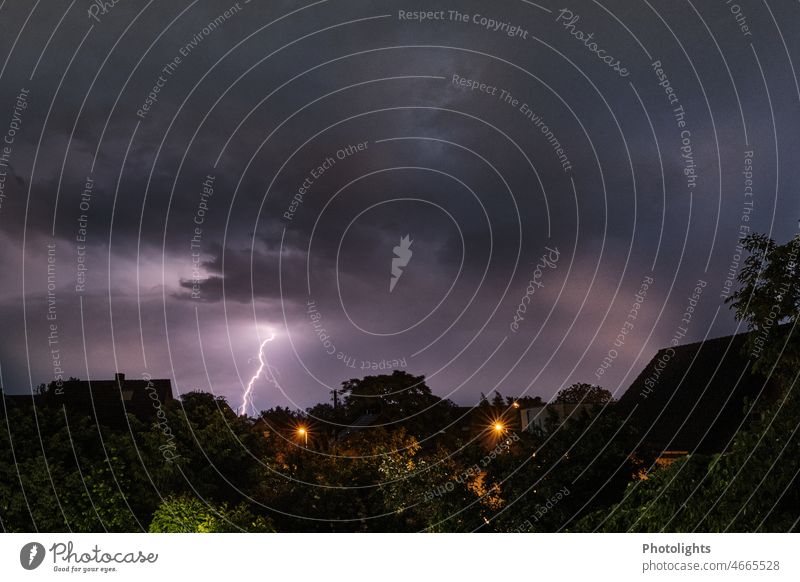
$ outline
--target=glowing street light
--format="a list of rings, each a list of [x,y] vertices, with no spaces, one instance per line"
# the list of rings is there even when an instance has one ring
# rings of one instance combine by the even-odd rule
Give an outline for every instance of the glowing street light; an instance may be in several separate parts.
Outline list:
[[[304,440],[304,444],[307,449],[308,441],[308,432],[306,428],[301,426],[297,430],[298,435],[302,437]]]
[[[504,425],[500,422],[496,422],[493,427],[494,431],[499,434],[500,433],[502,433],[505,429]]]

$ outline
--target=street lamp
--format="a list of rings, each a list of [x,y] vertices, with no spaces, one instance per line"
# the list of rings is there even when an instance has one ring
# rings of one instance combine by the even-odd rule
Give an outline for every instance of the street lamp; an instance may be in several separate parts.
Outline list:
[[[504,425],[500,422],[495,422],[494,426],[493,427],[494,431],[499,434],[503,432],[505,429]]]
[[[297,430],[298,434],[304,439],[304,444],[307,449],[308,441],[308,432],[306,428],[301,426]]]

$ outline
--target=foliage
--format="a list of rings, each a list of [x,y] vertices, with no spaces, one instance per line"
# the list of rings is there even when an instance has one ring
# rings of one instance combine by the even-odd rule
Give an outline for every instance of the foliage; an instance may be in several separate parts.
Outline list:
[[[441,420],[446,417],[453,405],[448,401],[443,400],[433,394],[425,382],[425,376],[414,376],[406,372],[396,370],[390,375],[370,376],[360,379],[352,379],[342,383],[342,391],[345,420],[352,422],[365,414],[380,415],[385,424],[402,422],[404,428],[409,434],[422,437],[440,429]]]
[[[568,387],[561,389],[557,394],[554,400],[555,403],[572,404],[601,404],[609,402],[613,399],[611,392],[596,385],[592,385],[585,383],[576,383]]]
[[[165,499],[157,509],[148,530],[152,533],[219,533],[242,532],[275,532],[270,522],[262,516],[255,516],[243,502],[231,509],[226,503],[219,505],[205,502],[195,497],[185,495]]]
[[[797,433],[797,420],[800,416],[797,391],[793,390],[789,397],[766,408],[761,418],[753,427],[738,434],[729,453],[712,456],[692,455],[676,461],[666,468],[653,471],[645,480],[633,482],[629,485],[623,501],[608,510],[597,512],[581,521],[575,528],[580,531],[599,531],[686,532],[694,531],[715,532],[785,532],[797,527],[797,520],[800,515],[800,490],[797,486],[798,471],[796,461],[800,456],[800,437]]]
[[[800,249],[800,234],[781,246],[763,234],[754,233],[743,239],[741,245],[749,253],[738,276],[738,287],[726,300],[740,321],[744,322],[752,332],[748,339],[749,352],[756,355],[755,370],[771,376],[776,376],[783,382],[792,382],[796,369],[800,369],[800,335],[796,327],[800,311],[800,265],[797,260]]]
[[[556,531],[568,527],[583,515],[598,507],[606,507],[621,499],[626,485],[640,468],[642,462],[629,454],[636,441],[635,435],[623,422],[612,414],[592,415],[585,412],[567,422],[551,433],[536,433],[522,436],[506,454],[498,455],[486,468],[487,489],[495,488],[502,492],[502,504],[489,520],[494,531]]]

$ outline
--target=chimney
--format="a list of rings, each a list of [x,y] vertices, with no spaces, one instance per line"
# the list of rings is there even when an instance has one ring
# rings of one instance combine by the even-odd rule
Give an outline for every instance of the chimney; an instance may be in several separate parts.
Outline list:
[[[115,381],[120,385],[124,384],[125,379],[125,375],[126,374],[117,372],[116,374],[115,372]]]

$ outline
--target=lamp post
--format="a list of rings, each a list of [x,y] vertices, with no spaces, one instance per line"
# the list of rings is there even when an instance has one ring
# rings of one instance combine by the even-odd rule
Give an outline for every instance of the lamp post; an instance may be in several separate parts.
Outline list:
[[[307,428],[300,426],[297,431],[300,436],[304,438],[304,444],[305,448],[307,448],[308,442],[308,431],[305,429]]]

